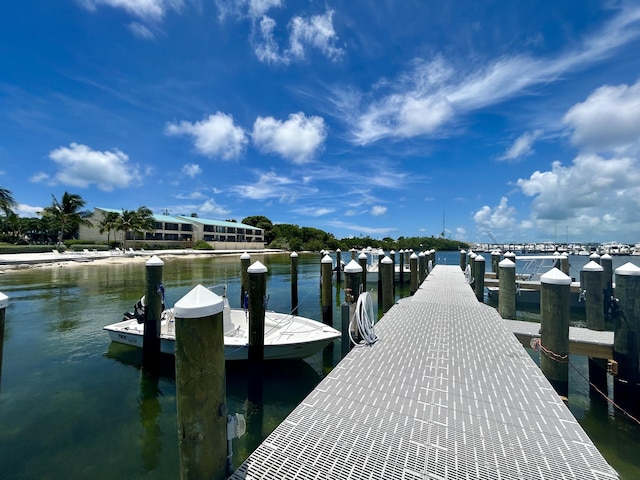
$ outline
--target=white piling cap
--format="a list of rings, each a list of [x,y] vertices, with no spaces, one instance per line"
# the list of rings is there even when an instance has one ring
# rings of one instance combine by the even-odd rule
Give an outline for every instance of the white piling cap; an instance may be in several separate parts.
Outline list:
[[[466,251],[463,249],[464,250],[460,250],[461,255],[462,254],[466,254]]]
[[[321,262],[322,264],[326,264],[328,263],[332,264],[333,262],[333,261],[329,254],[325,254],[322,259]]]
[[[222,298],[210,290],[199,284],[174,304],[174,316],[178,318],[188,319],[208,317],[214,315],[223,311],[224,303]]]
[[[241,255],[240,259],[242,260],[246,260],[250,259],[250,255],[246,252],[245,252]]]
[[[405,252],[404,249],[400,249],[399,253],[404,253]]]
[[[366,259],[367,257],[366,253],[363,252],[362,251],[358,257],[360,259]]]
[[[410,259],[418,259],[418,256],[415,252],[411,254]]]
[[[601,260],[603,259],[607,260],[611,260],[612,258],[610,254],[606,253],[605,254],[601,256]]]
[[[485,259],[483,255],[476,255],[474,259],[477,262],[485,262]]]
[[[395,250],[392,249],[390,252],[390,255],[392,255],[396,253]]]
[[[344,272],[347,273],[361,273],[363,269],[361,265],[357,262],[355,260],[351,260],[344,268]]]
[[[259,273],[265,273],[268,271],[267,267],[262,264],[261,262],[257,261],[251,265],[247,268],[247,272],[251,274],[252,273],[258,274]]]
[[[0,292],[0,309],[3,309],[7,307],[9,302],[9,297],[6,295]]]
[[[290,255],[291,258],[297,258],[298,256],[297,252],[293,251]]]
[[[554,267],[540,277],[540,281],[544,284],[563,285],[571,285],[571,278],[560,270]]]
[[[640,268],[630,262],[629,262],[615,269],[615,274],[625,276],[640,276]]]
[[[604,270],[602,266],[596,262],[592,260],[585,265],[582,270],[585,271],[595,271],[595,272]]]
[[[431,249],[429,252],[432,254],[435,253],[435,249]]]
[[[599,259],[601,258],[599,254],[595,252],[593,253],[588,257],[591,259]]]
[[[341,250],[342,249],[338,248],[337,247],[336,252],[341,252]]]
[[[421,251],[418,255],[420,257],[424,257],[425,255],[425,253]]]
[[[149,259],[145,263],[146,266],[162,266],[165,264],[164,263],[158,256],[154,255]]]
[[[381,260],[381,263],[386,264],[393,264],[393,260],[390,257],[386,256]]]
[[[514,262],[508,258],[505,258],[499,262],[498,265],[499,267],[506,268],[515,268],[515,262]]]

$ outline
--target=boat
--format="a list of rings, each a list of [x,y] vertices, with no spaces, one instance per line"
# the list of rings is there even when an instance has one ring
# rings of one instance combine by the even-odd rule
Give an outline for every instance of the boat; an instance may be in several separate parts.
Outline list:
[[[322,350],[341,335],[339,331],[318,321],[292,314],[267,311],[265,317],[264,360],[304,359]],[[247,360],[248,350],[249,314],[244,308],[230,308],[224,285],[223,304],[224,353],[226,361],[236,361]],[[109,334],[112,342],[143,348],[144,325],[141,319],[144,302],[142,298],[136,305],[133,313],[126,312],[122,321],[103,327]],[[175,351],[175,318],[172,309],[165,309],[162,314],[161,323],[161,353],[173,355]],[[215,292],[220,286],[208,288]]]

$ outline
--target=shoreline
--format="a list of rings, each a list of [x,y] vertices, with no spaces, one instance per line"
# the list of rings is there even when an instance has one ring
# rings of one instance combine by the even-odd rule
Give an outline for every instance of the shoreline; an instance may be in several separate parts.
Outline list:
[[[145,262],[154,255],[160,258],[193,258],[203,256],[228,255],[235,255],[239,256],[246,252],[250,254],[267,254],[288,253],[284,250],[272,249],[238,250],[204,250],[182,249],[168,249],[170,250],[118,251],[114,250],[104,251],[68,252],[63,253],[49,252],[38,253],[8,254],[0,255],[0,274],[7,271],[37,268],[64,267],[78,267],[86,265],[118,264],[129,263],[140,263]]]

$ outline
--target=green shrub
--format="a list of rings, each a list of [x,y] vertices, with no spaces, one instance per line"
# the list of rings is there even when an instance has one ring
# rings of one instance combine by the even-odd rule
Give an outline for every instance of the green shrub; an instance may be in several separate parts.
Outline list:
[[[193,249],[196,250],[213,250],[213,248],[208,242],[201,240],[197,240],[193,245]]]

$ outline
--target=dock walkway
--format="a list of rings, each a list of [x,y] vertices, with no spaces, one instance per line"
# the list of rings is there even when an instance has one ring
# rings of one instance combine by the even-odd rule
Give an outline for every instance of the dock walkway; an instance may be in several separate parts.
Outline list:
[[[249,457],[230,478],[237,479],[512,479],[607,479],[618,478],[494,308],[478,302],[459,267],[437,265],[415,294],[393,306],[375,327],[379,341],[371,347],[359,347],[351,351],[317,387]]]

